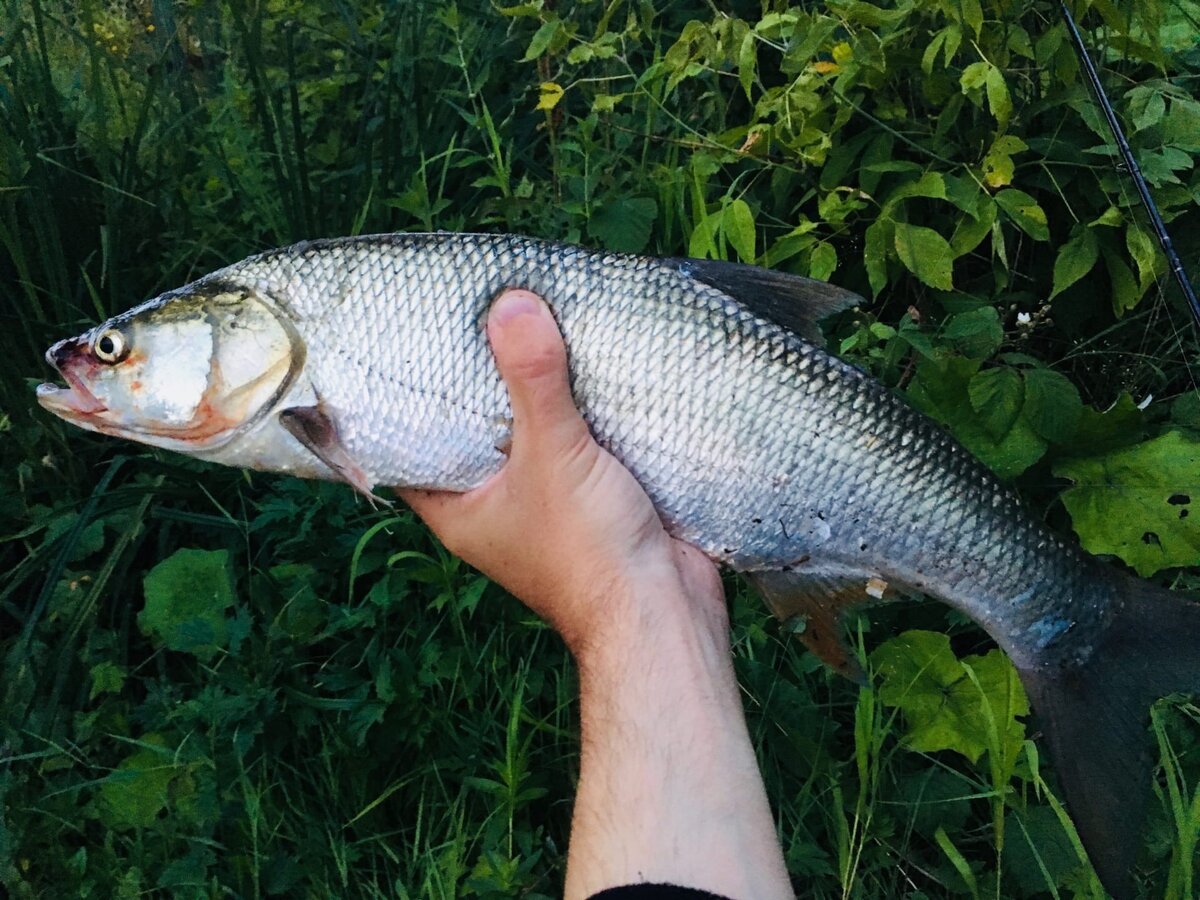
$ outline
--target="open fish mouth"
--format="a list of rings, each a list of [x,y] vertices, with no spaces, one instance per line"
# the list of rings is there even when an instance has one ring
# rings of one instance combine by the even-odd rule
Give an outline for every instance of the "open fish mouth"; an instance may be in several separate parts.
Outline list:
[[[36,394],[39,404],[50,411],[68,418],[82,415],[87,416],[98,414],[107,410],[107,406],[94,396],[84,382],[55,356],[55,347],[46,353],[47,360],[56,369],[66,382],[66,387],[52,383],[42,383],[37,388]]]

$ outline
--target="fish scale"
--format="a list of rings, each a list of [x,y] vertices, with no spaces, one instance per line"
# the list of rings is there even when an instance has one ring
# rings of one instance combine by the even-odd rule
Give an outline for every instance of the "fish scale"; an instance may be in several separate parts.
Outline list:
[[[639,478],[673,532],[738,570],[752,570],[799,564],[816,573],[830,567],[930,591],[998,631],[997,638],[1014,656],[1022,652],[1024,631],[1043,618],[1042,584],[1050,585],[1081,633],[1101,625],[1105,596],[1090,560],[1051,537],[1022,511],[1010,491],[924,417],[857,370],[758,316],[718,289],[697,283],[663,261],[598,253],[506,236],[401,235],[315,242],[261,255],[213,274],[212,279],[249,283],[280,302],[309,342],[307,374],[336,421],[348,450],[377,483],[465,489],[480,483],[500,468],[509,407],[481,327],[488,303],[503,287],[524,286],[545,297],[559,323],[570,354],[576,399],[595,436]]]
[[[1010,654],[1032,701],[1069,809],[1104,884],[1119,899],[1132,896],[1131,867],[1149,780],[1144,723],[1149,702],[1171,690],[1200,690],[1200,606],[1095,561],[1027,515],[1014,495],[935,424],[860,371],[820,349],[816,320],[859,299],[834,287],[794,276],[726,263],[630,257],[511,236],[434,234],[376,236],[309,242],[258,255],[152,300],[78,337],[59,342],[46,354],[70,385],[38,388],[42,405],[80,426],[232,465],[344,480],[367,495],[377,485],[467,490],[501,469],[510,437],[511,411],[483,327],[491,300],[504,288],[525,287],[546,298],[567,344],[574,396],[593,434],[643,485],[670,532],[749,577],[778,616],[792,620],[802,639],[835,669],[854,676],[857,664],[840,637],[842,612],[891,588],[930,593],[974,619]]]

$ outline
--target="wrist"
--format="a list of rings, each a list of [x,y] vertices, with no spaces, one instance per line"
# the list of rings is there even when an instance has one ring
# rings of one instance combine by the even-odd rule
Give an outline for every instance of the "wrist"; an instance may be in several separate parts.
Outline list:
[[[719,581],[715,581],[715,590],[691,590],[675,568],[665,567],[657,569],[644,568],[609,581],[603,591],[595,592],[586,602],[592,610],[582,627],[562,634],[580,670],[581,683],[594,679],[610,685],[634,676],[649,663],[660,672],[666,664],[696,666],[722,670],[728,668],[730,639],[728,617]]]

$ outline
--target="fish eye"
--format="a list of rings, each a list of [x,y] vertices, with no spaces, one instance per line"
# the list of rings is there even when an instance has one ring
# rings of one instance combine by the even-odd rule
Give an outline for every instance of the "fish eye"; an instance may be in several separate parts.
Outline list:
[[[114,364],[121,361],[127,354],[128,346],[125,337],[119,330],[110,328],[101,333],[94,343],[93,352],[100,361],[109,364]]]

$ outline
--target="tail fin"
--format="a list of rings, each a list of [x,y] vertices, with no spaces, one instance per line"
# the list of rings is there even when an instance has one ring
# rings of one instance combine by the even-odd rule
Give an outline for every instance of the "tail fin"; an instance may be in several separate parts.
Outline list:
[[[1020,671],[1040,726],[1069,811],[1103,886],[1118,900],[1134,896],[1133,866],[1142,839],[1142,827],[1153,764],[1146,727],[1149,707],[1157,698],[1176,691],[1200,693],[1200,605],[1177,594],[1130,578],[1117,586],[1118,610],[1102,642],[1083,665],[1070,669],[1037,668]]]

